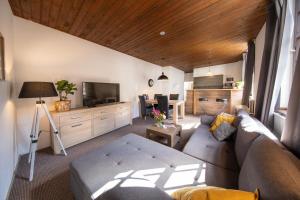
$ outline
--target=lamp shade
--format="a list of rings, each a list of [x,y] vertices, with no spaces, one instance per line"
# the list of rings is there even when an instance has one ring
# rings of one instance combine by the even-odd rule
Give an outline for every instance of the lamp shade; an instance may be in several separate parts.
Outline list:
[[[53,83],[51,82],[24,82],[19,95],[19,98],[34,98],[47,97],[51,97],[58,96],[57,92]]]
[[[162,76],[161,74],[158,78],[158,80],[168,80],[168,78],[165,74],[164,76],[164,72],[162,72]]]

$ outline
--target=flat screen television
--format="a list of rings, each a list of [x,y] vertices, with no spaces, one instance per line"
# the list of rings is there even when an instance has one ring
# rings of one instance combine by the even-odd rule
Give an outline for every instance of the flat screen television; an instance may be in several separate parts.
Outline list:
[[[106,83],[88,82],[84,82],[82,83],[83,89],[83,104],[84,106],[93,107],[97,105],[98,104],[103,104],[119,102],[120,100],[120,87],[118,83]]]

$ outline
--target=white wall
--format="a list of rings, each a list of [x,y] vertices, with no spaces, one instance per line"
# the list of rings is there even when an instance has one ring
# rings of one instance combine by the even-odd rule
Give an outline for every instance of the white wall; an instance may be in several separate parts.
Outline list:
[[[207,76],[210,68],[210,72],[214,75],[224,75],[224,82],[226,82],[226,78],[229,77],[233,77],[234,79],[234,81],[241,81],[242,79],[242,68],[243,64],[242,60],[237,62],[224,64],[207,67],[195,68],[193,71],[193,77]]]
[[[5,59],[6,81],[0,81],[0,127],[1,129],[0,134],[1,138],[0,139],[0,199],[6,199],[13,175],[17,157],[17,152],[15,142],[15,108],[12,97],[12,86],[14,81],[13,66],[13,17],[8,1],[4,0],[0,0],[0,31],[3,36],[5,40]]]
[[[254,85],[253,91],[253,95],[254,99],[256,99],[258,84],[260,72],[262,59],[264,48],[265,38],[266,24],[264,24],[264,25],[258,34],[255,40],[255,60],[254,77],[254,82],[253,87]]]
[[[179,94],[179,99],[183,100],[184,98],[184,73],[183,71],[178,69],[171,66],[169,66],[163,68],[163,72],[168,76],[169,80],[167,81],[161,81],[162,93],[167,95],[177,93]]]
[[[73,107],[82,106],[81,85],[82,81],[109,82],[116,82],[120,84],[121,101],[131,101],[133,108],[133,117],[139,116],[139,112],[138,95],[146,93],[151,97],[156,93],[161,93],[163,88],[168,88],[172,92],[183,94],[183,71],[170,67],[165,68],[166,74],[171,80],[166,84],[161,84],[156,80],[162,71],[162,67],[144,61],[96,44],[36,23],[17,17],[14,18],[15,60],[17,88],[18,93],[24,81],[51,81],[56,82],[57,80],[64,79],[74,82],[79,86],[79,90],[75,95],[71,97]],[[28,152],[29,140],[28,141],[35,101],[32,99],[19,99],[17,102],[17,126],[19,150],[21,154]],[[50,145],[50,138],[48,133],[44,133],[39,143],[39,149]],[[53,107],[53,102],[59,98],[46,98],[47,103]],[[154,85],[152,88],[148,87],[148,81],[151,77],[154,81]],[[44,118],[43,129],[50,129],[47,122]],[[163,90],[163,93],[168,94],[168,90]]]

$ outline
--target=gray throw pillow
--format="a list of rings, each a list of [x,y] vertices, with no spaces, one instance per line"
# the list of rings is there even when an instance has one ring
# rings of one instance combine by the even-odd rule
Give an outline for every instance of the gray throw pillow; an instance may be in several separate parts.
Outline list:
[[[223,141],[232,135],[236,130],[236,128],[229,124],[230,123],[224,122],[213,132],[215,133],[213,133],[217,140],[219,141]]]
[[[216,116],[210,115],[201,115],[200,119],[201,123],[201,124],[205,124],[206,125],[211,126],[211,125],[214,121],[216,118]]]

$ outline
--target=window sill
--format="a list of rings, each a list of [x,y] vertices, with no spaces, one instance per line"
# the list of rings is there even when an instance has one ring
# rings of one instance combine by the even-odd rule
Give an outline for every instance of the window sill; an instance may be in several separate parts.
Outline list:
[[[279,109],[274,112],[280,115],[285,118],[287,115],[287,109]]]

